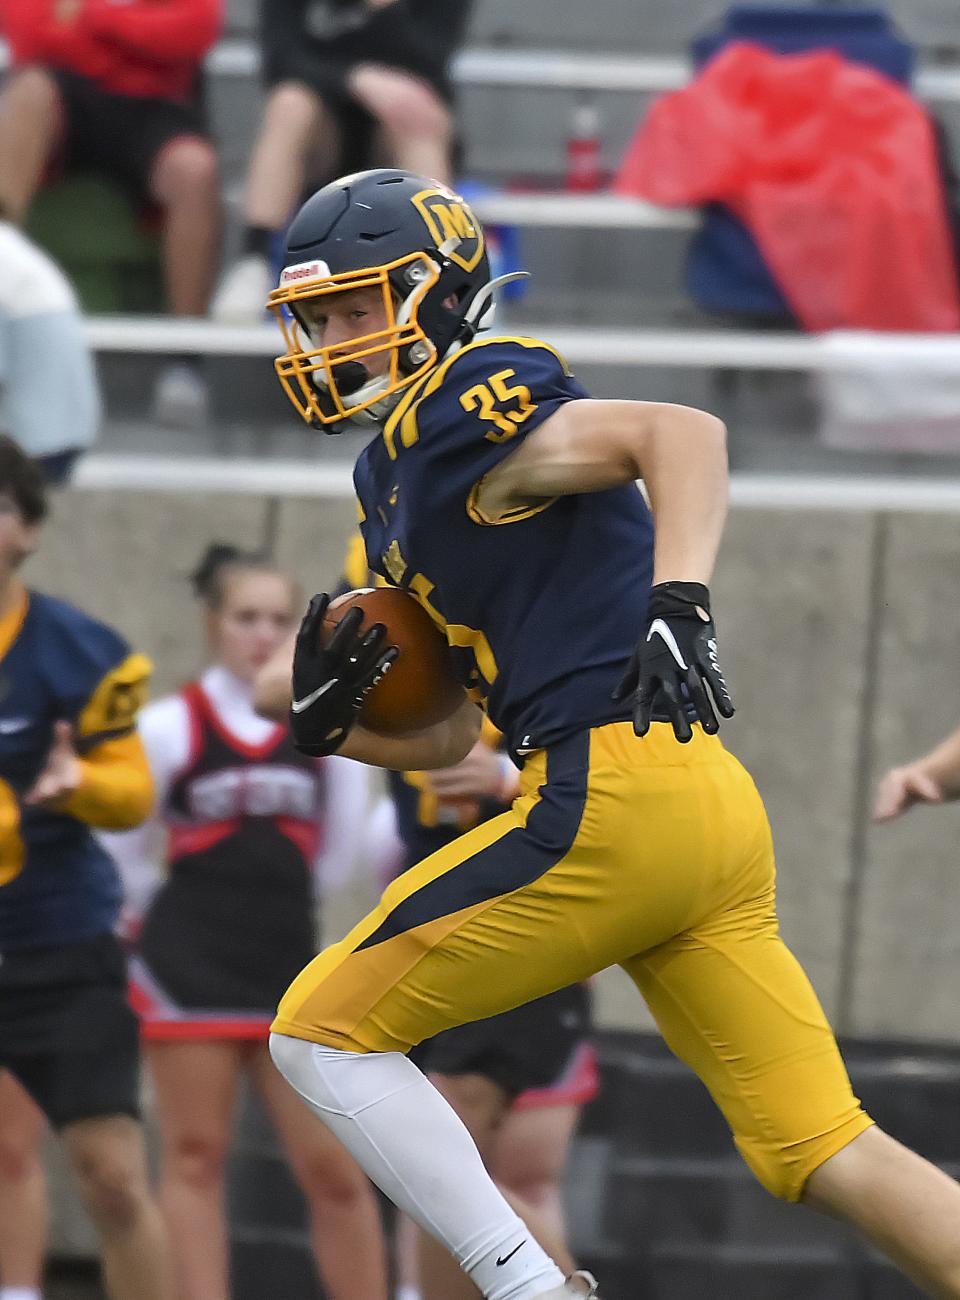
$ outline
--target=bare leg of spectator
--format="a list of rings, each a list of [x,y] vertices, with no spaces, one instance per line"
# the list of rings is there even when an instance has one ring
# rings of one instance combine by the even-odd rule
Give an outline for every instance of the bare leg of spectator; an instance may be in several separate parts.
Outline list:
[[[215,153],[210,143],[197,137],[182,137],[169,142],[156,157],[150,176],[150,196],[164,209],[163,252],[169,310],[176,316],[204,316],[206,312],[217,263],[222,223],[219,172]]]
[[[353,69],[348,78],[348,85],[353,95],[380,124],[385,144],[393,166],[449,183],[451,176],[450,151],[453,131],[451,114],[430,86],[411,74],[373,64],[363,64]]]
[[[302,194],[306,179],[308,162],[318,145],[326,142],[335,147],[338,127],[318,95],[300,82],[289,82],[278,85],[268,97],[263,120],[252,152],[244,199],[245,226],[241,258],[227,271],[210,308],[214,318],[227,323],[253,323],[263,318],[266,298],[274,284],[270,261],[273,236],[284,228]]]
[[[319,97],[304,84],[291,82],[279,85],[273,90],[266,104],[263,122],[252,152],[245,193],[244,210],[247,225],[277,231],[283,229],[301,196],[305,182],[306,160],[316,137],[327,129],[332,132],[335,128]]]
[[[404,1213],[397,1211],[393,1240],[393,1255],[396,1285],[395,1290],[395,1300],[423,1300],[420,1285],[419,1240],[420,1230],[413,1220]]]
[[[12,220],[21,221],[38,186],[61,128],[61,106],[59,92],[53,79],[44,69],[27,67],[11,76],[0,94],[0,207]]]
[[[40,1151],[46,1122],[43,1113],[9,1072],[0,1071],[0,1277],[4,1288],[22,1289],[25,1295],[33,1291],[39,1298],[48,1223],[48,1206],[44,1173],[40,1158]]]
[[[163,256],[168,305],[174,316],[198,317],[206,314],[219,254],[222,218],[218,165],[212,146],[202,138],[185,136],[170,141],[156,157],[150,177],[150,196],[164,208]],[[153,415],[159,424],[180,428],[197,429],[206,425],[209,395],[198,357],[183,353],[161,372],[154,392]]]
[[[229,1300],[229,1258],[224,1205],[225,1165],[231,1139],[237,1084],[247,1046],[224,1041],[148,1043],[147,1058],[154,1085],[161,1139],[160,1198],[168,1228],[180,1300]]]
[[[63,1129],[63,1140],[82,1201],[100,1236],[105,1286],[111,1300],[174,1300],[167,1241],[160,1212],[149,1191],[143,1130],[139,1122],[125,1115],[77,1121]]]
[[[568,1151],[579,1120],[580,1106],[573,1104],[544,1106],[513,1110],[507,1115],[497,1134],[491,1170],[500,1186],[537,1212],[540,1224],[551,1233],[551,1243],[566,1242],[566,1223],[561,1188]],[[575,1266],[568,1253],[557,1261],[569,1273]]]
[[[310,1218],[312,1242],[324,1291],[332,1300],[387,1300],[386,1247],[376,1197],[372,1186],[354,1159],[302,1101],[276,1069],[264,1044],[250,1061],[251,1077],[269,1112],[286,1153],[287,1159],[306,1199]]]

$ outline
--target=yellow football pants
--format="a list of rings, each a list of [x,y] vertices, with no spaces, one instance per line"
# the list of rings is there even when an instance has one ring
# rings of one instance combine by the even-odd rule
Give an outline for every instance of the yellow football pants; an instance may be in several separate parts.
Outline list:
[[[779,937],[774,904],[774,858],[766,815],[751,777],[719,741],[696,728],[692,742],[681,746],[664,723],[639,740],[627,722],[576,735],[530,757],[522,772],[522,792],[510,810],[471,831],[414,867],[387,888],[378,906],[342,940],[315,958],[295,980],[280,1004],[274,1031],[352,1051],[405,1051],[441,1030],[509,1009],[619,963],[636,982],[671,1049],[700,1075],[730,1124],[737,1146],[757,1178],[775,1195],[797,1200],[810,1173],[872,1123],[854,1096],[826,1018],[804,973]]]

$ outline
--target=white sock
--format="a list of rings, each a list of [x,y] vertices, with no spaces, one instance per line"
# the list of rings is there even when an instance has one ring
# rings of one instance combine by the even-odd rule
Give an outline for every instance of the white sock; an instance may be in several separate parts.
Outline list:
[[[42,1300],[42,1293],[40,1288],[4,1286],[0,1285],[0,1300]]]
[[[470,1134],[447,1102],[413,1063],[399,1053],[353,1053],[273,1033],[269,1050],[278,1069],[350,1152],[383,1193],[450,1251],[487,1300],[533,1300],[563,1283],[563,1276],[500,1194],[486,1170]]]
[[[418,1287],[410,1285],[401,1285],[397,1290],[395,1294],[395,1300],[422,1300],[422,1295]]]

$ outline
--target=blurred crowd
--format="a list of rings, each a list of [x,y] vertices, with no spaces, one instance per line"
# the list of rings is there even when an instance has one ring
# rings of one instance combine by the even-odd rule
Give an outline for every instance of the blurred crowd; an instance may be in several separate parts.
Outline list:
[[[474,0],[260,0],[256,43],[263,90],[262,112],[247,144],[241,192],[227,192],[208,110],[207,57],[225,30],[224,0],[0,0],[0,31],[10,51],[0,92],[0,253],[5,274],[0,289],[0,382],[5,376],[6,425],[51,463],[51,477],[68,475],[71,455],[90,442],[88,409],[69,439],[30,426],[28,381],[17,362],[55,299],[61,335],[68,332],[70,288],[49,288],[58,275],[14,237],[18,225],[43,246],[45,231],[69,241],[145,239],[160,280],[137,290],[125,264],[97,310],[134,311],[144,301],[179,318],[211,318],[229,326],[257,323],[276,277],[283,232],[303,198],[330,178],[372,166],[394,165],[449,183],[462,169],[450,64],[467,33]],[[945,133],[930,110],[911,94],[916,52],[882,11],[813,4],[780,10],[740,5],[690,47],[695,76],[684,89],[658,97],[645,108],[619,165],[611,172],[595,95],[578,99],[567,127],[567,189],[604,188],[667,206],[702,205],[705,218],[686,250],[686,293],[713,320],[811,330],[853,329],[955,332],[960,320],[956,186]],[[203,356],[171,353],[154,381],[153,423],[199,430],[210,412]],[[109,184],[117,207],[88,208],[71,201],[70,183],[93,176]],[[78,211],[101,230],[68,230]]]
[[[260,15],[260,60],[266,99],[250,155],[240,218],[239,244],[214,290],[225,256],[224,198],[217,153],[204,104],[204,60],[223,29],[222,0],[1,0],[0,32],[8,44],[11,62],[0,93],[0,218],[3,228],[28,221],[34,196],[76,175],[96,174],[120,187],[139,224],[159,236],[165,309],[177,317],[213,317],[232,324],[257,322],[272,284],[276,241],[306,193],[336,175],[374,165],[396,165],[444,180],[450,179],[455,138],[449,63],[465,32],[472,0],[262,0]],[[152,409],[159,423],[197,427],[206,416],[206,387],[200,358],[189,354],[174,357],[158,377]],[[4,266],[11,243],[5,232]]]

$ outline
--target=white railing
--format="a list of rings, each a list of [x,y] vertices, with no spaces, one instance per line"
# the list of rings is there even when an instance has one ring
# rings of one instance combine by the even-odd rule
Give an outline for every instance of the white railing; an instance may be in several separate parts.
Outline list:
[[[454,75],[459,83],[467,85],[491,85],[593,91],[620,91],[640,94],[659,93],[683,87],[692,77],[692,63],[684,57],[618,56],[570,53],[547,50],[511,50],[476,48],[463,51],[454,64]],[[955,101],[960,99],[960,67],[919,67],[913,84],[920,98],[935,101]]]
[[[868,363],[900,364],[929,360],[960,370],[960,335],[931,335],[843,332],[815,335],[732,330],[621,329],[532,327],[513,322],[503,324],[503,333],[536,336],[541,334],[573,364],[807,371],[823,371]],[[270,322],[251,327],[229,327],[205,321],[154,317],[97,316],[86,319],[87,337],[96,351],[168,354],[190,352],[209,355],[275,357],[281,349],[280,331]]]
[[[244,494],[260,496],[321,496],[350,497],[354,493],[351,462],[339,461],[322,464],[310,461],[258,458],[129,455],[92,453],[79,462],[71,485],[86,490],[144,490],[155,491]]]
[[[565,51],[475,47],[461,51],[453,60],[452,75],[457,84],[545,88],[569,90],[630,92],[640,94],[659,93],[683,86],[691,76],[691,64],[687,58],[666,56],[580,54]],[[207,58],[207,67],[213,73],[231,76],[251,76],[259,73],[260,55],[254,39],[228,36],[216,44]],[[941,102],[960,100],[960,67],[920,67],[914,82],[920,98]],[[0,38],[0,71],[8,64],[8,50]]]
[[[80,461],[72,485],[79,490],[126,490],[244,494],[266,497],[352,497],[352,462],[338,460],[320,464],[310,461],[272,459],[112,455],[92,453]],[[731,504],[742,509],[809,509],[960,514],[960,480],[928,482],[892,477],[849,478],[840,476],[745,474],[731,476]]]
[[[684,86],[692,75],[692,65],[688,58],[673,56],[615,55],[591,53],[581,54],[565,51],[474,47],[462,51],[453,59],[452,78],[461,85],[619,92],[643,94],[660,93]],[[233,37],[218,43],[208,58],[209,70],[228,75],[252,75],[259,70],[259,52],[251,42]],[[915,78],[915,89],[921,98],[939,101],[960,100],[960,68],[944,67],[919,68]]]
[[[544,228],[551,227],[609,229],[659,229],[692,230],[699,226],[702,217],[697,209],[660,207],[641,199],[623,198],[609,194],[590,195],[537,193],[492,192],[469,199],[471,206],[483,223]]]
[[[621,197],[609,193],[575,194],[560,192],[520,192],[492,190],[470,197],[470,205],[484,224],[534,228],[597,229],[663,229],[689,231],[697,228],[702,220],[699,210],[679,207],[661,207],[642,199]],[[225,196],[230,209],[239,213],[243,200],[243,186],[239,183],[226,187]]]

